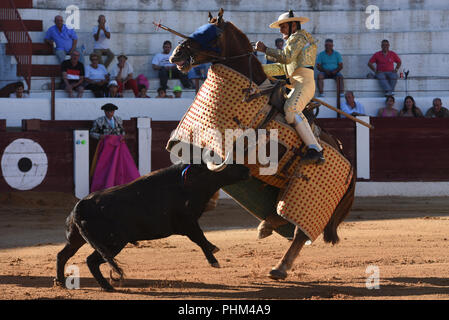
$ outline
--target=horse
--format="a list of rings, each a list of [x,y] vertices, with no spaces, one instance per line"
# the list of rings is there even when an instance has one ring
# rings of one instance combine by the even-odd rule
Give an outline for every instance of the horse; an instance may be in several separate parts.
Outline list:
[[[221,64],[234,70],[248,78],[257,85],[261,85],[266,82],[267,77],[259,60],[254,56],[253,47],[246,35],[232,23],[223,19],[224,10],[222,8],[215,18],[209,11],[209,18],[207,26],[214,26],[214,35],[205,37],[203,44],[191,37],[185,38],[175,49],[169,60],[176,65],[179,70],[186,73],[194,66],[206,63]],[[356,177],[352,174],[347,188],[325,226],[323,233],[324,242],[335,244],[339,242],[337,228],[347,216],[352,206],[354,199]],[[287,277],[287,271],[291,269],[294,261],[309,238],[297,225],[294,230],[292,243],[281,259],[271,270],[268,275],[271,279],[282,280]],[[344,156],[341,144],[337,139],[322,129],[319,138]],[[266,217],[266,221],[275,229],[289,222],[277,214],[273,212]],[[351,165],[350,170],[353,170]]]

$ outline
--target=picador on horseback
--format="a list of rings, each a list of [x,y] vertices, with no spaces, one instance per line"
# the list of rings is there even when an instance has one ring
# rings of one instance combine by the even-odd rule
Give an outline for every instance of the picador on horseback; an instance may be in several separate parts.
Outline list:
[[[315,92],[314,69],[317,49],[316,40],[306,31],[301,29],[301,25],[309,21],[307,17],[295,17],[292,10],[280,15],[277,21],[270,24],[270,28],[279,28],[281,33],[286,41],[284,49],[275,49],[266,47],[264,43],[259,40],[256,44],[256,50],[266,53],[267,59],[274,61],[276,63],[263,65],[263,69],[268,76],[278,76],[285,75],[290,81],[293,87],[284,105],[285,117],[288,123],[294,126],[300,137],[304,141],[307,146],[307,151],[302,159],[302,163],[313,163],[320,164],[324,163],[323,149],[318,142],[307,120],[302,112],[306,106],[313,97]]]

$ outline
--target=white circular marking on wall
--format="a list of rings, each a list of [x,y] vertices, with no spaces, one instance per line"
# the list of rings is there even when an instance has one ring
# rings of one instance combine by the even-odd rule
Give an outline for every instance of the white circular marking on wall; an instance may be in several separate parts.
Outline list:
[[[19,190],[29,190],[41,184],[46,177],[48,166],[48,159],[42,147],[34,141],[29,139],[16,139],[5,148],[1,161],[1,167],[3,176],[8,185]]]

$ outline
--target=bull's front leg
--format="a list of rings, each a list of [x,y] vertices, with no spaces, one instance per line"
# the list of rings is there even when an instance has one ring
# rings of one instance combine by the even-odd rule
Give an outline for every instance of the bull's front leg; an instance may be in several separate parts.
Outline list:
[[[276,280],[284,280],[287,276],[287,271],[291,269],[294,261],[299,254],[300,251],[304,245],[308,238],[298,227],[296,227],[294,237],[291,246],[276,266],[269,272],[269,277]]]
[[[213,267],[219,268],[220,266],[213,254],[220,250],[214,245],[207,240],[197,221],[190,221],[192,222],[185,226],[186,230],[185,234],[189,239],[195,243],[201,248],[209,263]]]

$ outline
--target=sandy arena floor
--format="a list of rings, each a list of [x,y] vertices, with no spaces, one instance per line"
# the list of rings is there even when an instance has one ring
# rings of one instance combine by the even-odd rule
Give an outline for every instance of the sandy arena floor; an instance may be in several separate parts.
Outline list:
[[[289,242],[277,234],[262,240],[257,240],[257,220],[248,214],[231,200],[222,200],[216,210],[206,213],[200,221],[209,240],[222,250],[215,255],[221,265],[220,270],[210,267],[200,249],[185,237],[175,236],[161,240],[140,242],[138,247],[129,245],[116,257],[126,272],[126,279],[115,293],[102,292],[86,267],[85,259],[93,250],[86,244],[67,264],[79,266],[81,289],[67,290],[53,287],[57,251],[62,250],[64,239],[64,221],[75,201],[71,196],[56,193],[42,194],[29,192],[0,195],[0,299],[268,299],[449,299],[449,198],[358,198],[348,219],[339,229],[341,241],[336,247],[326,244],[320,238],[302,251],[286,281],[273,281],[266,276],[289,246]],[[365,272],[370,265],[379,268],[380,289],[366,289],[367,278],[374,273]],[[103,274],[109,274],[109,266],[103,265]]]

